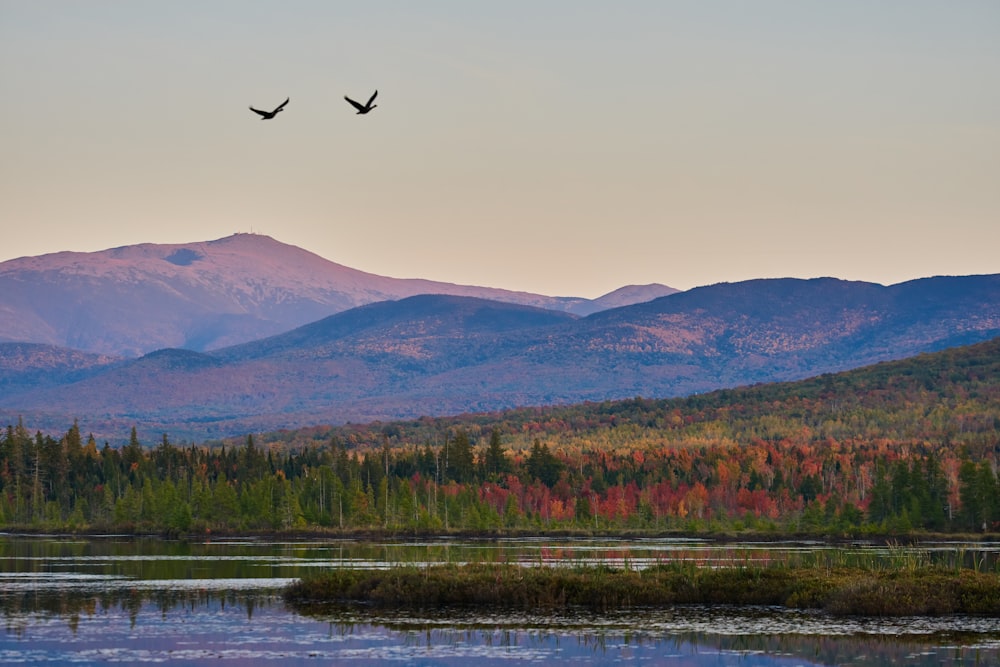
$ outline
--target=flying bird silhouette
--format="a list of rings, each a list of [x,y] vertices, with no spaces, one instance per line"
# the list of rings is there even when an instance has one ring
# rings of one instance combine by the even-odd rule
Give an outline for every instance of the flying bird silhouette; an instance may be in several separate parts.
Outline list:
[[[377,107],[377,105],[372,104],[378,93],[377,89],[368,100],[366,104],[363,105],[353,100],[345,95],[345,100],[351,104],[357,111],[357,114],[367,114],[373,109]]]
[[[272,111],[263,111],[249,106],[250,110],[256,113],[261,116],[261,120],[265,120],[274,118],[289,102],[290,98],[287,98],[283,103],[278,106]]]

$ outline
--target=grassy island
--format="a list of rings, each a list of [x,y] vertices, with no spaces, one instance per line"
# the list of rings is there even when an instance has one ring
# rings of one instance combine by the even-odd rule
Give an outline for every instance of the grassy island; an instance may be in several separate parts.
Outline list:
[[[901,569],[867,569],[860,567],[805,567],[782,565],[759,567],[699,568],[681,564],[663,564],[644,569],[614,568],[604,566],[530,567],[508,564],[447,565],[424,567],[400,566],[384,570],[334,569],[290,585],[284,593],[286,601],[299,608],[340,603],[363,603],[379,606],[425,608],[456,605],[525,609],[583,607],[600,610],[681,604],[758,605],[821,609],[832,614],[890,616],[962,614],[1000,616],[1000,574],[929,566]]]

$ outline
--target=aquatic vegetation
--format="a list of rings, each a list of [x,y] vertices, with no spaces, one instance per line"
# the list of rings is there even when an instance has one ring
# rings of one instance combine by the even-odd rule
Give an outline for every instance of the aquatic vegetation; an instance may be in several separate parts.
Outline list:
[[[831,581],[856,597],[870,595],[874,606],[906,595],[889,574],[907,548],[937,556],[945,548],[958,555],[960,545],[935,543],[887,548],[880,543],[835,547],[814,541],[791,543],[719,543],[704,539],[574,540],[549,539],[379,542],[332,540],[205,539],[195,542],[142,538],[3,535],[0,539],[0,610],[6,630],[0,633],[0,663],[44,660],[53,664],[108,662],[169,662],[199,665],[239,662],[354,664],[416,663],[498,665],[516,661],[555,664],[652,663],[690,651],[704,660],[685,664],[785,665],[793,656],[808,664],[964,666],[997,663],[1000,629],[993,577],[979,577],[969,559],[963,568],[969,575],[954,595],[963,595],[968,614],[875,617],[824,612],[823,604],[850,602],[829,592]],[[284,601],[280,594],[295,580],[331,570],[343,571],[329,590],[306,593],[341,603]],[[952,578],[930,578],[919,595],[953,594]],[[956,575],[955,560],[937,559],[937,569]],[[491,559],[500,569],[461,565]],[[839,581],[856,575],[854,588]]]
[[[696,568],[670,563],[640,569],[614,568],[603,565],[575,567],[528,567],[506,564],[439,565],[427,567],[403,566],[377,571],[338,568],[298,581],[285,589],[285,600],[299,606],[357,602],[380,606],[425,608],[453,605],[469,605],[526,609],[580,607],[600,610],[681,604],[758,605],[821,609],[832,614],[886,616],[962,614],[1000,616],[1000,576],[990,573],[925,566],[891,570],[884,569],[800,567],[783,565],[711,568]]]

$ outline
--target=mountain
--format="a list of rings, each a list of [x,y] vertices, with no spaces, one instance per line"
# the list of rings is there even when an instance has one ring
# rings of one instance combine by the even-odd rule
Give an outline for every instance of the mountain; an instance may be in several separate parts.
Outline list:
[[[173,347],[202,351],[253,340],[289,330],[327,316],[365,304],[430,293],[469,296],[581,314],[624,303],[650,299],[673,290],[664,286],[647,286],[608,301],[543,295],[414,279],[399,279],[374,275],[333,263],[309,252],[262,235],[238,234],[213,241],[173,245],[143,244],[90,253],[65,252],[0,262],[0,341],[40,343],[115,356],[137,356],[160,348]]]
[[[22,343],[0,343],[0,396],[10,393],[75,382],[101,371],[108,366],[124,360],[112,356],[83,352],[71,349],[42,344]]]
[[[984,340],[1000,333],[1000,275],[926,278],[889,286],[824,278],[808,280],[788,279],[753,280],[698,288],[650,302],[597,313],[587,318],[586,344],[607,359],[657,360],[655,365],[696,363],[699,379],[716,387],[799,378]],[[703,390],[692,385],[684,393]],[[641,393],[648,395],[648,379]]]
[[[703,287],[583,317],[538,308],[461,296],[427,295],[359,307],[271,337],[205,353],[187,350],[161,350],[132,361],[111,362],[75,381],[36,383],[35,388],[0,390],[0,418],[14,420],[20,415],[42,428],[64,430],[73,418],[105,437],[122,438],[134,424],[150,439],[166,431],[174,437],[208,438],[308,424],[358,422],[642,396],[667,398],[757,383],[799,379],[1000,337],[1000,275],[930,278],[889,286],[829,279],[756,280]]]
[[[608,443],[608,429],[623,429],[634,442],[676,439],[680,430],[690,433],[744,433],[744,439],[810,438],[815,442],[831,437],[857,438],[864,428],[864,438],[872,436],[885,442],[907,443],[930,438],[957,453],[954,443],[965,441],[992,448],[1000,417],[1000,337],[981,342],[795,381],[758,384],[682,397],[654,399],[640,398],[546,406],[531,406],[512,410],[330,426],[311,426],[267,434],[267,443],[282,442],[286,449],[300,449],[305,443],[330,442],[330,438],[379,446],[386,436],[392,437],[394,447],[418,447],[458,428],[484,435],[500,429],[510,450],[529,450],[535,438],[590,450],[596,442]],[[245,444],[245,434],[228,440],[236,448]]]
[[[625,286],[585,303],[575,304],[568,310],[579,315],[589,315],[604,310],[650,301],[654,299],[676,293],[680,291],[661,284],[654,283],[643,285],[631,285]]]

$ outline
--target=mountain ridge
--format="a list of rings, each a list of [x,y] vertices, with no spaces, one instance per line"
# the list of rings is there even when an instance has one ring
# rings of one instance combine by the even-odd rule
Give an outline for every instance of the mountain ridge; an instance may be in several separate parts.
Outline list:
[[[535,406],[497,411],[444,415],[427,418],[346,424],[326,427],[314,425],[267,434],[267,440],[295,447],[307,443],[328,443],[333,436],[342,441],[362,442],[377,447],[390,434],[395,446],[420,445],[439,434],[459,427],[482,435],[496,428],[522,441],[525,449],[536,436],[555,438],[569,433],[606,430],[629,426],[639,429],[681,428],[684,424],[715,418],[747,420],[795,410],[802,425],[817,421],[815,415],[802,415],[803,403],[814,402],[813,409],[827,410],[826,427],[852,431],[848,422],[835,423],[838,414],[858,407],[884,409],[887,394],[898,410],[916,410],[927,417],[939,401],[951,402],[965,392],[975,392],[975,401],[988,402],[997,389],[990,381],[1000,373],[1000,336],[985,341],[810,377],[795,381],[750,385],[679,397],[653,399],[639,397],[565,405]],[[801,432],[798,425],[772,425],[772,438],[783,431]],[[227,445],[240,446],[245,443],[241,436],[225,440]],[[735,414],[728,409],[737,406]],[[683,421],[686,414],[692,422]]]
[[[236,234],[217,240],[176,244],[138,244],[89,253],[67,251],[0,262],[0,341],[41,343],[118,356],[139,356],[159,348],[174,347],[205,351],[273,335],[361,305],[429,293],[471,296],[583,314],[604,308],[601,298],[557,297],[508,290],[415,279],[379,276],[332,262],[303,249],[257,234]],[[631,299],[643,299],[677,290],[653,284],[633,293]]]
[[[163,432],[199,438],[324,423],[360,422],[635,397],[665,398],[760,383],[799,379],[985,340],[1000,335],[1000,275],[931,278],[890,286],[834,279],[770,279],[712,285],[582,317],[521,305],[453,295],[425,295],[366,305],[263,339],[208,352],[164,351],[108,365],[73,382],[37,383],[20,391],[0,389],[0,417],[33,416],[31,422],[62,429],[74,418],[94,420],[105,434],[126,432],[134,424],[152,438]]]

